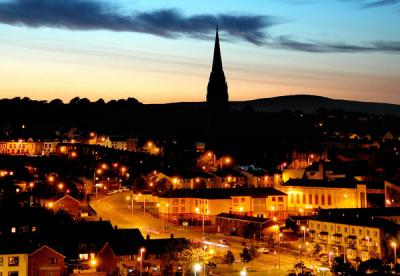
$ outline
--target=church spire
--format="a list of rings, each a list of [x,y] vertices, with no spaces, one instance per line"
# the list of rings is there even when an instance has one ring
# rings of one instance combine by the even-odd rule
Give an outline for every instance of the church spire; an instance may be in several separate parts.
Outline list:
[[[220,71],[223,71],[221,53],[220,49],[219,36],[218,30],[218,26],[217,24],[216,33],[214,51],[213,62],[212,71],[216,72]]]
[[[219,39],[218,27],[217,25],[216,33],[213,59],[212,68],[207,89],[207,103],[210,109],[213,113],[218,112],[222,110],[226,110],[228,106],[228,89],[223,69]]]

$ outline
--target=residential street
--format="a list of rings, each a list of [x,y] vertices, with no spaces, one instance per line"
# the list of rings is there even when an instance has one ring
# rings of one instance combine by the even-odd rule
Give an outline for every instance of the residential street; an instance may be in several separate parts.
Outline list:
[[[122,228],[139,228],[144,236],[148,235],[152,238],[168,238],[172,233],[176,238],[183,237],[193,240],[202,241],[202,236],[201,228],[192,229],[174,225],[169,222],[168,229],[164,229],[163,222],[159,219],[148,213],[144,214],[142,204],[133,203],[133,213],[131,210],[131,201],[126,198],[131,195],[131,192],[123,192],[112,195],[102,197],[97,200],[93,200],[92,206],[96,211],[99,217],[106,220],[110,220],[113,225]],[[247,270],[249,275],[262,275],[266,273],[276,275],[285,275],[295,261],[299,259],[298,255],[291,252],[285,252],[282,248],[280,256],[281,273],[278,273],[279,267],[279,254],[272,253],[259,255],[252,264],[247,264]],[[235,257],[236,262],[233,266],[233,275],[237,275],[237,272],[243,268],[243,264],[240,261],[240,253],[243,249],[241,242],[236,238],[219,234],[206,234],[206,240],[217,245],[209,245],[215,249],[215,261],[218,265],[219,269],[224,270],[224,274],[229,273],[227,269],[226,265],[221,265],[221,258],[228,249],[232,251]],[[222,238],[229,242],[229,247],[225,248],[218,246],[219,242]]]

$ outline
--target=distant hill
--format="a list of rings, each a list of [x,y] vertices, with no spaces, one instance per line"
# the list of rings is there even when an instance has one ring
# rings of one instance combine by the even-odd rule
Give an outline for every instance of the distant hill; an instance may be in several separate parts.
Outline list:
[[[381,114],[391,114],[400,115],[400,105],[384,103],[366,102],[346,100],[334,99],[320,96],[308,95],[291,95],[287,96],[283,96],[260,99],[244,101],[236,101],[230,102],[231,109],[238,110],[242,110],[245,108],[250,108],[256,111],[263,111],[278,112],[286,109],[294,111],[296,110],[300,110],[306,113],[313,113],[322,108],[329,109],[341,109],[347,111]],[[183,102],[179,103],[170,103],[164,105],[176,108],[180,107],[184,109],[189,108],[196,108],[205,107],[205,102]]]

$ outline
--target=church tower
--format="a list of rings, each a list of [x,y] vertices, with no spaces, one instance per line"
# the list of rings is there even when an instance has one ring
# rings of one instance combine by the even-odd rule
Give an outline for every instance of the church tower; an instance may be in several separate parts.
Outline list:
[[[207,88],[207,104],[208,108],[211,113],[218,113],[226,111],[228,108],[228,89],[223,69],[222,62],[220,47],[218,31],[218,27],[217,26],[215,41],[213,60],[212,69],[209,80]]]

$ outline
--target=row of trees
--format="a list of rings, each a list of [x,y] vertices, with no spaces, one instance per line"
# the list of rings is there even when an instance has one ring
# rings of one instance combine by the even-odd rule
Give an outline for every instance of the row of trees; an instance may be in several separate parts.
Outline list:
[[[335,275],[355,276],[368,275],[400,275],[400,264],[393,265],[385,262],[381,259],[375,258],[367,260],[363,262],[357,263],[355,267],[351,262],[349,262],[344,260],[343,256],[338,256],[333,259],[331,268],[331,272]],[[291,276],[310,276],[315,275],[314,270],[304,264],[305,263],[301,261],[295,264],[294,264],[293,268],[289,270],[288,275]]]

